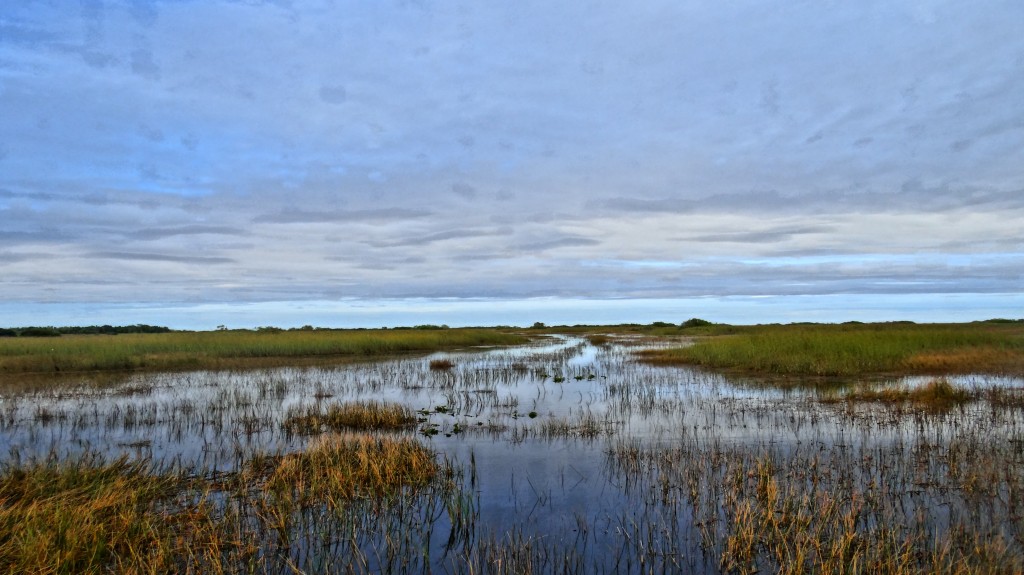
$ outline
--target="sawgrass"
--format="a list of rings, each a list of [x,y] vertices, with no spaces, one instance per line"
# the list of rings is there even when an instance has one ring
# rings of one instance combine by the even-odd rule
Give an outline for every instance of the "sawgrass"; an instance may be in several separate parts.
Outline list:
[[[382,357],[407,353],[421,353],[467,347],[519,344],[527,340],[523,336],[486,329],[439,329],[435,330],[381,330],[251,331],[177,332],[159,334],[75,335],[56,338],[0,338],[0,374],[190,369],[215,369],[292,364],[307,360],[330,362]]]
[[[689,364],[744,373],[764,375],[843,376],[878,374],[919,374],[1000,373],[1019,372],[1024,365],[1024,328],[1019,324],[922,324],[880,324],[756,326],[744,329],[734,335],[716,336],[699,339],[690,347],[664,349],[647,352],[643,357],[652,363]]]

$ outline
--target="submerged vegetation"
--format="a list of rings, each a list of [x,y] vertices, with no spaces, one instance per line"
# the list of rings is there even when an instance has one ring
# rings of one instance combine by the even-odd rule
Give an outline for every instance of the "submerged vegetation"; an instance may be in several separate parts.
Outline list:
[[[346,330],[242,331],[184,332],[108,335],[71,335],[58,338],[0,338],[0,374],[135,370],[216,369],[292,364],[304,360],[328,362],[380,357],[405,353],[421,353],[475,346],[511,345],[526,342],[523,336],[486,329]]]
[[[954,325],[874,324],[755,326],[737,329],[735,334],[703,338],[686,347],[654,350],[643,354],[648,361],[664,364],[688,364],[760,375],[845,376],[882,374],[1018,373],[1024,369],[1024,326],[1018,323],[986,322]]]

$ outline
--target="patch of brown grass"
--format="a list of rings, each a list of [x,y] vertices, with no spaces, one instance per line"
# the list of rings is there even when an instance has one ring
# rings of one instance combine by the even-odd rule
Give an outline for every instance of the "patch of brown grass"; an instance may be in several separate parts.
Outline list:
[[[921,373],[965,373],[977,371],[990,372],[1007,372],[1013,370],[1020,370],[1024,364],[1024,358],[1020,352],[1005,348],[987,347],[957,349],[917,353],[905,359],[906,368],[912,372]]]
[[[367,401],[355,401],[330,406],[325,412],[316,407],[308,407],[304,411],[290,414],[285,420],[283,426],[290,432],[309,435],[326,431],[363,430],[396,430],[406,428],[416,423],[415,412],[407,406],[389,402]]]
[[[302,505],[317,502],[329,503],[361,497],[381,497],[396,493],[404,487],[426,486],[440,470],[434,452],[415,439],[356,433],[324,436],[303,452],[287,455],[281,458],[267,480],[267,488],[288,498],[297,497]]]
[[[434,359],[429,362],[429,369],[435,371],[444,371],[452,369],[456,365],[451,360],[447,359]]]
[[[871,402],[890,404],[911,404],[915,407],[939,410],[946,409],[974,400],[975,396],[967,390],[957,387],[944,378],[932,380],[925,384],[914,388],[885,388],[881,389],[867,388],[861,389],[836,398],[830,398],[822,401],[833,402],[841,400]]]
[[[204,539],[213,523],[202,504],[170,505],[170,501],[183,487],[182,477],[153,474],[146,464],[122,458],[109,463],[93,459],[57,464],[51,462],[4,470],[0,478],[0,572],[37,574],[133,572],[174,572],[180,565],[181,533],[187,527],[191,540]]]

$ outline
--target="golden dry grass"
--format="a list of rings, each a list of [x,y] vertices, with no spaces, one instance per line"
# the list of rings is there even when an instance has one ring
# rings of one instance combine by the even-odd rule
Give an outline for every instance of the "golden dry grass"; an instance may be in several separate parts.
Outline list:
[[[399,404],[379,401],[355,401],[332,405],[324,411],[317,407],[309,407],[297,413],[290,414],[284,421],[284,427],[292,432],[308,435],[326,431],[363,430],[394,430],[406,428],[416,423],[415,412],[409,407]]]
[[[978,397],[967,390],[957,387],[944,378],[938,378],[916,387],[862,388],[839,397],[825,398],[825,402],[833,402],[841,400],[871,402],[890,404],[909,404],[917,408],[940,410],[947,409],[973,400]]]
[[[274,493],[297,498],[304,504],[317,501],[335,504],[339,501],[359,497],[381,497],[395,493],[404,487],[416,487],[428,484],[440,470],[434,452],[415,439],[373,435],[361,433],[345,433],[324,436],[303,452],[282,457],[267,479],[267,486]]]

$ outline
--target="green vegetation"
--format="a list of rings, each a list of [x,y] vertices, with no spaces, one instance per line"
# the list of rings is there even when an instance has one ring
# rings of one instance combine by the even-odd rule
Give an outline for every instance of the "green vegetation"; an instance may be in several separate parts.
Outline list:
[[[380,357],[406,353],[421,353],[475,346],[511,345],[526,342],[524,336],[484,329],[441,329],[433,330],[298,330],[285,332],[220,330],[212,332],[181,332],[119,335],[115,337],[99,335],[75,335],[42,339],[18,337],[0,339],[0,374],[41,373],[94,371],[226,368],[295,364],[305,361],[328,362]]]
[[[45,337],[54,337],[62,335],[87,334],[98,334],[111,335],[135,333],[166,333],[171,331],[168,327],[154,326],[143,324],[136,324],[127,326],[96,325],[90,326],[41,327],[35,326],[8,328],[0,328],[0,336]]]
[[[875,374],[945,374],[978,372],[991,373],[1019,372],[1024,366],[1024,327],[1020,323],[980,322],[969,324],[933,324],[921,325],[904,323],[823,325],[815,324],[733,327],[733,335],[709,337],[696,341],[692,346],[651,351],[643,355],[650,362],[689,364],[761,375],[840,376]]]

